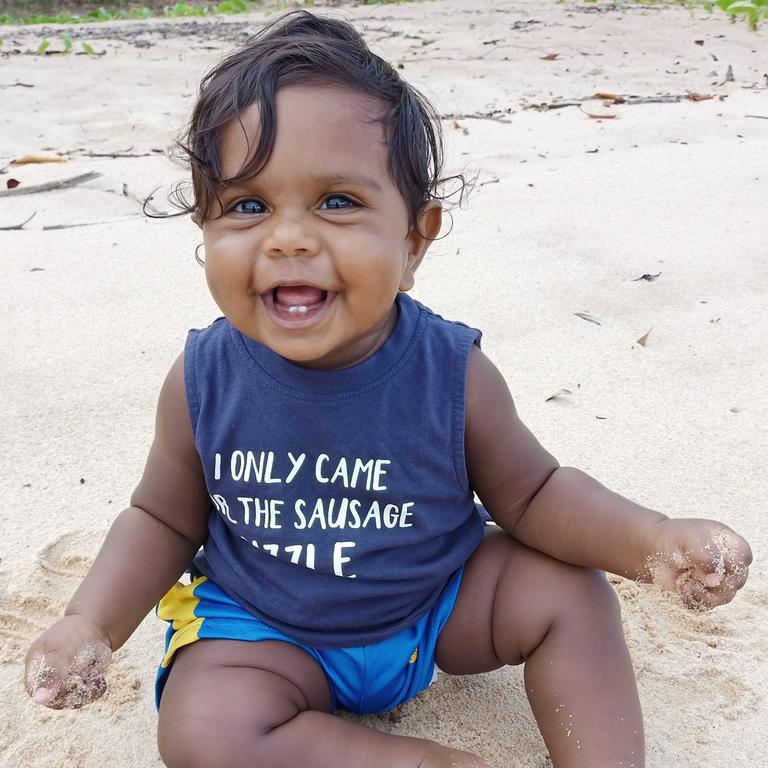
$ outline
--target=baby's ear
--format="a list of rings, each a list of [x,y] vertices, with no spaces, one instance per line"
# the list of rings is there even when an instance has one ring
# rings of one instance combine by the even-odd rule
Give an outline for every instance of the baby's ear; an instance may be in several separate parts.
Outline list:
[[[408,241],[408,254],[406,263],[404,267],[400,285],[400,291],[410,290],[414,284],[414,275],[428,248],[439,234],[442,222],[442,205],[440,201],[434,199],[427,202],[421,210],[418,216],[416,225],[412,228],[407,237]]]

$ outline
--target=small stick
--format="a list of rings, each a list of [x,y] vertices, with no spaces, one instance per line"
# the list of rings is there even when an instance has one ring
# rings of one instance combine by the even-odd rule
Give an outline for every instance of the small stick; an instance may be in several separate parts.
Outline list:
[[[19,224],[14,225],[10,226],[6,226],[0,227],[0,231],[21,230],[27,223],[33,219],[36,214],[36,210],[24,221]]]
[[[628,104],[669,103],[675,103],[686,99],[693,100],[689,94],[679,95],[666,94],[657,96],[643,97],[630,96],[624,97],[624,102]]]
[[[114,152],[99,152],[87,151],[83,149],[75,149],[62,152],[62,156],[70,156],[75,155],[83,157],[96,158],[135,158],[148,157],[160,154],[162,152],[134,153],[130,150],[134,149],[131,147],[123,150],[118,150]]]
[[[4,190],[0,190],[0,197],[7,196],[30,194],[75,186],[102,176],[97,172],[89,172],[80,175],[60,180],[26,187],[22,186],[11,189]]]
[[[439,116],[443,120],[450,120],[473,119],[483,120],[486,119],[502,123],[512,123],[511,119],[506,119],[501,115],[508,114],[500,110],[496,110],[485,113],[481,112],[456,114],[443,114]]]
[[[585,99],[576,100],[558,101],[557,102],[526,105],[522,109],[534,109],[540,111],[552,110],[572,106],[580,106]]]
[[[643,97],[639,96],[623,96],[607,98],[600,95],[595,95],[578,99],[565,100],[548,103],[530,104],[523,107],[524,109],[544,111],[573,106],[580,106],[583,102],[595,100],[605,100],[629,105],[636,104],[663,103],[675,103],[686,99],[693,100],[690,95],[676,95],[668,94],[664,95]]]
[[[150,157],[159,153],[130,153],[126,152],[108,153],[103,153],[87,152],[82,154],[82,156],[93,158],[135,158]]]
[[[71,224],[47,225],[42,227],[42,231],[50,231],[84,227],[108,224],[116,224],[121,223],[129,219],[139,218],[144,216],[134,215],[130,216],[127,216],[122,219],[91,222],[86,222]]]

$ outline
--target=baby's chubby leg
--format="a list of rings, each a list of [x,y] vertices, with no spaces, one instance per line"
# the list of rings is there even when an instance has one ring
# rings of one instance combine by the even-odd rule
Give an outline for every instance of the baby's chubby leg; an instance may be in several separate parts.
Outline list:
[[[435,656],[439,667],[452,674],[468,674],[486,671],[508,664],[525,663],[525,689],[555,768],[642,768],[644,764],[644,739],[641,713],[632,666],[623,636],[618,601],[602,572],[572,566],[525,547],[501,531],[490,532],[467,564],[456,606],[438,642]]]
[[[450,750],[427,740],[384,734],[337,717],[329,712],[331,697],[324,672],[313,658],[294,645],[277,641],[248,642],[225,640],[201,640],[178,651],[161,699],[158,738],[161,757],[169,768],[386,768],[486,768],[486,764],[466,753]]]

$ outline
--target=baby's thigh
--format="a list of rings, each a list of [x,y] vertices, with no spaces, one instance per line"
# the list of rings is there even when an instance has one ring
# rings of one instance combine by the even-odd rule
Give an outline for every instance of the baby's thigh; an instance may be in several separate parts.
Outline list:
[[[327,680],[320,666],[309,654],[292,644],[276,641],[253,642],[211,639],[198,641],[177,651],[160,703],[158,738],[160,753],[167,765],[191,768],[197,765],[232,765],[228,755],[246,754],[254,748],[254,737],[263,736],[306,710],[330,711],[331,698]]]
[[[570,565],[524,546],[499,529],[492,529],[467,563],[455,607],[438,641],[435,660],[441,669],[453,674],[471,674],[489,671],[507,664],[520,664],[537,648],[556,621],[583,622],[587,614],[608,612],[617,614],[615,594],[601,571]]]

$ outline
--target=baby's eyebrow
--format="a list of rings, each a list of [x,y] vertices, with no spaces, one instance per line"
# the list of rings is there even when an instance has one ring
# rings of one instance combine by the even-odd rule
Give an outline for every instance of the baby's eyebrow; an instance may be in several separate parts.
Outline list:
[[[331,175],[317,176],[312,178],[313,183],[318,187],[342,187],[346,186],[361,187],[366,187],[379,192],[383,191],[382,185],[374,178],[356,174],[329,174]],[[227,195],[236,196],[242,194],[246,194],[252,191],[248,181],[235,184],[223,184],[222,195]]]
[[[336,174],[326,176],[316,177],[315,180],[319,186],[343,186],[348,185],[362,187],[368,187],[376,191],[382,192],[382,187],[380,183],[372,178],[355,174]]]

